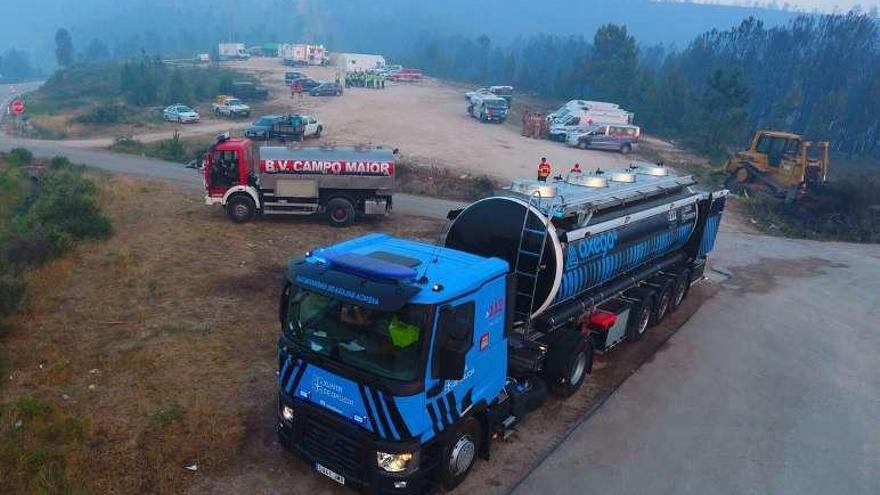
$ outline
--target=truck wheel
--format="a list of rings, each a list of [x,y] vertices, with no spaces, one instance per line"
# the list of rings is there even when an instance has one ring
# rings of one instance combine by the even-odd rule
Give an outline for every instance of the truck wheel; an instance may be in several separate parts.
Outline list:
[[[631,342],[635,342],[641,339],[646,332],[650,322],[653,311],[654,301],[654,295],[653,291],[642,289],[634,289],[626,293],[626,296],[636,300],[632,307],[625,335],[627,341]]]
[[[552,341],[549,352],[546,358],[543,375],[550,389],[554,394],[564,397],[568,397],[574,394],[582,385],[587,374],[591,371],[593,351],[590,339],[579,332],[568,329],[558,330],[558,336]]]
[[[450,436],[444,447],[440,468],[440,480],[446,490],[451,490],[463,482],[475,463],[477,454],[479,451],[481,434],[479,421],[472,417],[464,419],[453,435]]]
[[[325,208],[330,224],[336,227],[346,227],[351,225],[355,218],[355,211],[351,202],[344,198],[334,198],[329,201]]]
[[[548,385],[543,379],[536,375],[530,374],[518,380],[525,389],[522,395],[524,412],[526,413],[534,411],[540,408],[544,403],[548,395]]]
[[[314,135],[315,138],[320,138],[323,130],[322,126],[318,126]]]
[[[589,148],[590,144],[590,142],[586,140],[583,140],[578,142],[578,148],[585,150]]]
[[[629,144],[623,144],[620,149],[620,153],[625,155],[629,154],[632,150],[632,146]]]
[[[227,201],[226,208],[226,213],[233,222],[238,223],[244,223],[252,220],[256,212],[256,206],[252,198],[243,194],[239,194],[232,197]]]
[[[678,309],[681,304],[686,297],[690,287],[690,271],[686,269],[677,274],[673,287],[668,312],[673,312]]]
[[[650,326],[654,326],[660,323],[667,314],[668,314],[673,294],[674,281],[664,278],[658,278],[657,283],[659,287],[651,315]]]

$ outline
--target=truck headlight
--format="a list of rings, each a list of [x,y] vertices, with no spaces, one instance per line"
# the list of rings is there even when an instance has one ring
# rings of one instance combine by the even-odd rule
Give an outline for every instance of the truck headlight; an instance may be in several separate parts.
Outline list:
[[[378,467],[387,472],[398,473],[405,471],[416,465],[417,461],[417,453],[413,452],[395,453],[386,453],[377,451],[377,461]]]
[[[283,405],[281,413],[284,420],[289,421],[287,422],[292,422],[294,418],[294,409],[287,405]]]

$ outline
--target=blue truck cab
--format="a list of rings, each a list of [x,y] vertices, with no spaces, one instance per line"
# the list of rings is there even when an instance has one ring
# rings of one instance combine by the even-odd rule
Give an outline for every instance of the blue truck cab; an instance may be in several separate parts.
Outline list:
[[[284,447],[306,459],[317,471],[339,483],[372,493],[417,493],[436,482],[451,488],[464,479],[478,454],[485,453],[493,421],[488,412],[506,397],[505,389],[523,390],[523,384],[510,384],[507,375],[507,334],[511,321],[507,303],[509,265],[504,261],[381,234],[372,234],[311,252],[288,264],[280,304],[280,317],[283,329],[278,344],[279,375],[278,435]]]

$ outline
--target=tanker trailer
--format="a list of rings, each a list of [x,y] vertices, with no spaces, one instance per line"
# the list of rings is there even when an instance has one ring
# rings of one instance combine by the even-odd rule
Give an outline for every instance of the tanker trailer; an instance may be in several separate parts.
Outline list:
[[[449,215],[451,221],[444,246],[509,262],[513,280],[508,298],[517,338],[510,338],[510,366],[522,373],[542,373],[551,386],[567,395],[579,386],[585,366],[588,373],[594,351],[605,352],[624,340],[638,341],[650,327],[678,308],[693,282],[702,278],[707,255],[713,248],[728,191],[697,191],[693,176],[681,176],[660,165],[634,164],[623,170],[575,174],[549,182],[519,179],[496,196],[487,197]],[[574,356],[571,349],[581,335],[589,335],[589,348]]]

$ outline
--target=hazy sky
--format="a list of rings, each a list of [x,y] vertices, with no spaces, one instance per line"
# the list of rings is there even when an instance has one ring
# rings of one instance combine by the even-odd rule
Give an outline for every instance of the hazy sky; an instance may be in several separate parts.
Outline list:
[[[806,11],[818,10],[828,12],[832,11],[836,8],[840,11],[847,11],[856,5],[860,5],[864,11],[874,7],[880,8],[880,0],[775,0],[776,5],[781,8],[786,3]],[[752,5],[754,0],[694,0],[698,2],[728,4],[737,5]],[[758,0],[759,3],[764,4],[770,3],[773,0]]]

